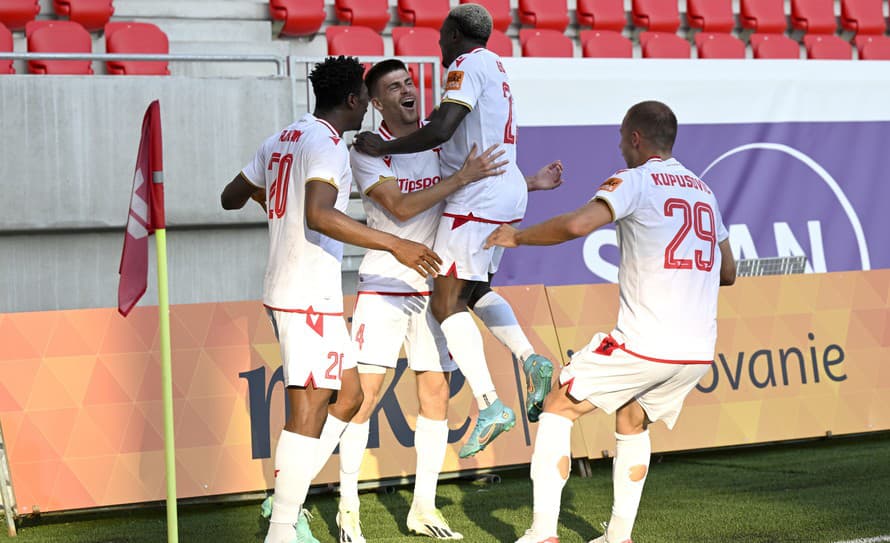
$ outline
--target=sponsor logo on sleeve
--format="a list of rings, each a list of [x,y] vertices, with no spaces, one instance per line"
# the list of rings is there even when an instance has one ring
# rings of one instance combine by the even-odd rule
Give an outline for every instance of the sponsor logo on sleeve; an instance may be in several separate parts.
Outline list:
[[[616,177],[611,177],[604,182],[598,189],[600,191],[612,192],[617,189],[617,187],[624,181],[620,178]]]
[[[461,89],[462,83],[464,76],[464,71],[459,71],[453,70],[448,73],[446,84],[446,91],[452,90],[456,91]]]

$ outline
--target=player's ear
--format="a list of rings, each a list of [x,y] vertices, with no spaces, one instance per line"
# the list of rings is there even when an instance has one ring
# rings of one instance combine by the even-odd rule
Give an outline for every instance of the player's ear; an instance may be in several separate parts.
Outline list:
[[[642,139],[641,134],[637,131],[635,130],[631,132],[631,136],[630,139],[631,143],[634,148],[638,148],[640,146],[641,140]]]
[[[377,97],[373,97],[372,99],[371,97],[371,104],[378,112],[382,112],[383,108],[383,106],[379,99]]]

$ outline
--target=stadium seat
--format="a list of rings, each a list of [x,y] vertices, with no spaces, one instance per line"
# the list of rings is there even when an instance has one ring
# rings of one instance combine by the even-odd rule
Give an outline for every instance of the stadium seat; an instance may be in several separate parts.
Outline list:
[[[623,0],[577,0],[577,20],[579,26],[588,26],[595,30],[608,30],[617,32],[621,32],[627,24],[627,20],[624,8],[624,4]]]
[[[742,41],[728,33],[718,33],[700,32],[695,35],[695,41],[699,58],[704,59],[742,59],[746,58],[745,44]]]
[[[639,35],[643,58],[666,58],[689,59],[691,56],[691,46],[688,41],[671,32],[643,32]]]
[[[460,0],[460,4],[471,3],[476,3],[485,7],[492,17],[494,29],[498,30],[502,32],[506,32],[513,21],[511,13],[510,4],[510,0]]]
[[[882,11],[882,0],[841,0],[841,25],[844,30],[852,32],[858,35],[864,34],[871,35],[882,35],[886,30],[886,26]]]
[[[804,38],[804,45],[809,59],[835,60],[852,60],[852,46],[846,41],[835,35],[831,34],[820,35],[818,34],[807,34]]]
[[[759,59],[800,59],[800,48],[798,43],[783,34],[767,34],[755,33],[750,36],[750,41],[752,48],[754,58]]]
[[[511,39],[504,33],[494,28],[487,44],[487,48],[501,57],[509,57],[513,56],[513,44]]]
[[[368,27],[352,25],[353,26],[329,26],[325,29],[329,55],[366,56],[384,56],[384,44],[382,36],[374,30]]]
[[[28,52],[39,53],[92,53],[92,42],[89,33],[78,23],[70,21],[35,20],[30,22],[25,27]],[[93,73],[90,60],[74,60],[68,61],[46,60],[29,60],[28,65],[29,72],[33,74],[65,74],[88,75]]]
[[[398,0],[397,11],[400,20],[403,24],[424,27],[430,27],[438,30],[449,12],[450,8],[449,0]]]
[[[631,40],[625,37],[618,32],[609,30],[581,30],[579,35],[582,46],[582,53],[584,57],[593,58],[632,58],[633,54],[633,48]]]
[[[793,28],[811,34],[834,34],[837,29],[837,24],[834,12],[834,0],[791,0],[791,23]]]
[[[678,7],[678,2],[669,0],[633,0],[632,5],[632,18],[634,26],[653,32],[676,32],[680,25],[680,21]]]
[[[2,24],[12,31],[18,31],[24,29],[27,23],[35,19],[40,11],[40,7],[39,0],[2,0],[0,3],[0,24]]]
[[[695,28],[707,33],[712,33],[717,32],[726,33],[731,32],[735,25],[732,9],[732,0],[687,0],[687,20],[690,27]]]
[[[114,12],[114,9],[112,0],[53,0],[54,11],[59,15],[63,16],[67,16],[69,20],[79,23],[89,31],[96,31],[101,30],[108,21]]]
[[[524,25],[530,26],[539,29],[550,29],[561,32],[564,32],[568,25],[569,20],[566,0],[519,0],[518,5],[518,11],[520,22]]]
[[[566,36],[561,32],[551,29],[521,29],[519,34],[523,57],[560,57],[562,58],[574,56],[574,47],[571,39]]]
[[[285,21],[280,34],[287,36],[302,36],[313,35],[319,30],[325,19],[324,0],[270,0],[270,13],[273,20]]]
[[[783,0],[740,0],[740,20],[742,28],[751,29],[758,33],[777,34],[784,33],[787,27],[787,22],[785,17]]]
[[[367,27],[378,33],[382,33],[390,19],[389,5],[387,0],[335,0],[335,10],[338,20],[346,24]],[[330,37],[328,37],[328,42],[330,46]]]
[[[0,52],[14,52],[14,43],[11,31],[4,25],[0,22]],[[0,60],[0,74],[11,74],[15,73],[12,60]]]
[[[866,36],[857,38],[856,43],[859,53],[860,60],[890,60],[890,37],[882,36]]]
[[[106,52],[121,54],[169,54],[169,44],[167,36],[159,27],[151,23],[131,22],[116,22],[108,22],[104,28],[106,47]],[[168,63],[164,61],[108,61],[105,66],[109,75],[169,75]]]

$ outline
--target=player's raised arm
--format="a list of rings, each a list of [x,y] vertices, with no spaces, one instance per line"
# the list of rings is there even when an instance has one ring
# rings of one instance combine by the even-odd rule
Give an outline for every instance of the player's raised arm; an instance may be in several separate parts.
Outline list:
[[[521,245],[555,245],[587,235],[612,221],[612,213],[606,202],[595,198],[577,210],[554,217],[544,222],[525,229],[517,229],[508,225],[502,225],[487,238],[485,248],[499,246],[511,248]]]
[[[526,181],[529,192],[540,190],[551,190],[560,186],[564,181],[562,177],[563,167],[561,160],[556,160],[543,167],[534,174],[530,176],[525,176]]]
[[[407,136],[388,141],[384,141],[380,136],[371,132],[363,132],[355,136],[354,147],[361,152],[374,157],[395,154],[406,154],[419,152],[435,148],[450,139],[458,126],[470,111],[469,107],[453,102],[444,102],[433,113],[426,125]]]

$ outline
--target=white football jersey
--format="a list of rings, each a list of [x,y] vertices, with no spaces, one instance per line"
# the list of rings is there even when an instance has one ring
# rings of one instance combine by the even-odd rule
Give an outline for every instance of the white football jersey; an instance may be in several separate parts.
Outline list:
[[[516,161],[516,131],[517,127],[515,105],[506,72],[498,56],[487,49],[478,48],[457,58],[447,70],[445,91],[442,102],[454,102],[470,108],[470,112],[462,121],[451,138],[442,145],[440,156],[442,175],[449,176],[459,170],[475,143],[479,154],[496,143],[506,152],[500,159],[509,161],[503,175],[467,185],[447,198],[445,213],[459,216],[470,216],[500,222],[511,222],[524,217],[527,200],[527,185]]]
[[[619,274],[620,305],[616,330],[622,335],[627,349],[633,353],[658,360],[699,362],[713,359],[717,332],[716,318],[721,257],[718,244],[728,237],[715,196],[707,185],[675,159],[664,160],[654,157],[637,168],[619,171],[602,184],[595,196],[608,204],[616,221],[620,256]]]
[[[264,282],[264,304],[274,310],[304,310],[312,307],[314,311],[324,313],[341,313],[343,309],[341,277],[342,243],[306,227],[304,209],[305,187],[308,182],[326,182],[337,188],[336,210],[345,211],[350,195],[352,179],[347,146],[335,129],[327,122],[308,113],[300,119],[264,142],[253,159],[241,172],[247,180],[266,191],[270,238],[269,253]]]
[[[396,180],[403,194],[426,189],[440,182],[439,148],[412,154],[373,157],[360,153],[353,148],[350,152],[350,159],[354,177],[360,191],[369,227],[432,247],[444,206],[440,203],[406,221],[398,221],[368,195],[373,188],[385,181]],[[415,271],[403,265],[389,251],[369,250],[363,258],[359,271],[359,291],[399,293],[431,292],[432,278],[425,279]],[[385,140],[394,139],[383,122],[376,132]]]

